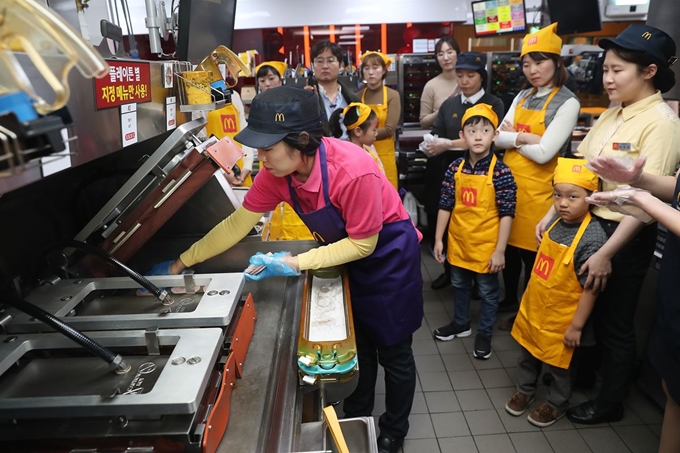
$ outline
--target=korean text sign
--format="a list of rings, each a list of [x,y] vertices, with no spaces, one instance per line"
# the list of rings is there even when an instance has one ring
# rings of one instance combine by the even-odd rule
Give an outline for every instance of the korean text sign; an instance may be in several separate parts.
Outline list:
[[[100,79],[95,79],[95,96],[97,109],[102,109],[109,108],[131,103],[151,102],[151,86],[150,67],[149,63],[137,63],[113,61],[109,60],[110,71],[109,75]]]

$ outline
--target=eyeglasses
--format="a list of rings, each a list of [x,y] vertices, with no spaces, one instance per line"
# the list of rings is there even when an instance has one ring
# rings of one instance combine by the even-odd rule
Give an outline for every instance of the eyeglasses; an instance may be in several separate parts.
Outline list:
[[[338,59],[334,57],[330,57],[325,59],[323,58],[315,58],[312,62],[316,65],[322,66],[325,63],[331,65],[339,61],[338,60]]]

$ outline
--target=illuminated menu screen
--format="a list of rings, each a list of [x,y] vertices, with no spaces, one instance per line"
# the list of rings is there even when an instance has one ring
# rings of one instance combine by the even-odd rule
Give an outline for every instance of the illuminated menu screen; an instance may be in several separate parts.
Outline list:
[[[477,37],[489,36],[509,33],[526,32],[526,14],[523,0],[489,0],[472,2],[475,31]]]

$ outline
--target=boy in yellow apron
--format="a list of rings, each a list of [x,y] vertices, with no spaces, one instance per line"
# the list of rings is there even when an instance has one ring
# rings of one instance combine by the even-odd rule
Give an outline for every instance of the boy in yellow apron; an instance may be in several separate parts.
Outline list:
[[[463,157],[453,161],[445,173],[436,226],[434,250],[435,258],[443,263],[443,235],[448,230],[448,242],[446,258],[451,265],[451,280],[455,310],[453,322],[435,330],[434,335],[440,342],[471,335],[469,306],[472,280],[476,279],[482,301],[473,355],[477,359],[488,359],[491,355],[491,336],[497,312],[499,292],[498,272],[505,266],[505,251],[515,209],[517,188],[509,168],[494,155],[491,149],[497,134],[498,117],[489,104],[480,103],[468,108],[461,121],[460,137],[465,140],[468,150]]]
[[[586,197],[598,188],[598,177],[585,166],[586,160],[559,158],[553,178],[553,204],[558,214],[548,228],[537,253],[528,286],[523,296],[511,334],[521,346],[518,373],[518,390],[506,404],[506,411],[515,416],[522,415],[534,399],[537,382],[543,363],[547,365],[553,376],[547,400],[530,413],[527,420],[534,425],[544,427],[550,426],[565,415],[571,394],[570,366],[575,348],[593,341],[591,332],[583,331],[597,296],[596,292],[583,288],[587,275],[578,275],[582,264],[606,242],[607,236],[597,220],[592,220]]]

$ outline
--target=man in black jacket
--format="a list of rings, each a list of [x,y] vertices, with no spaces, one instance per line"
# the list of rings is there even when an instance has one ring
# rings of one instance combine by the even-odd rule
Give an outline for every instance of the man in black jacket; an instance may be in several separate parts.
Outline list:
[[[328,120],[333,112],[338,109],[342,109],[351,103],[360,101],[355,95],[356,89],[341,82],[338,79],[341,63],[345,57],[345,53],[338,45],[327,40],[323,40],[314,44],[311,51],[312,66],[314,77],[310,82],[309,89],[314,89],[319,94],[320,104],[322,115],[322,121],[327,131]],[[342,138],[347,139],[346,132]]]

